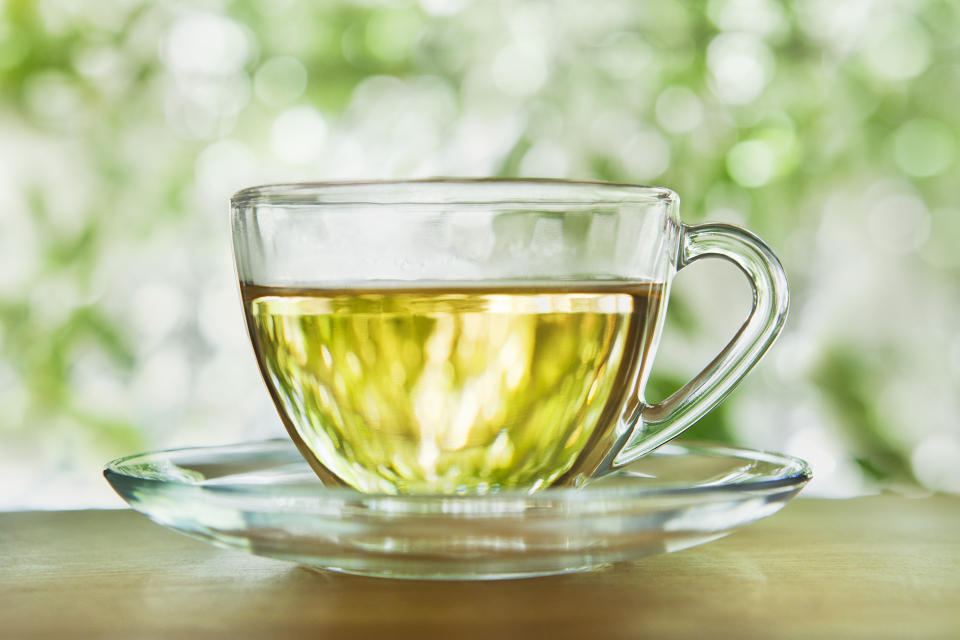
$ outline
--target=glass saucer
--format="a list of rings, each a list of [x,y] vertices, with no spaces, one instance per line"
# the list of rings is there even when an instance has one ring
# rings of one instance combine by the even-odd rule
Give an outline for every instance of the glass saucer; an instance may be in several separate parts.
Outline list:
[[[268,441],[147,453],[114,460],[103,473],[115,490],[134,508],[160,524],[223,547],[335,571],[372,576],[427,579],[489,579],[524,577],[580,571],[652,554],[675,551],[720,538],[735,529],[775,513],[808,482],[812,474],[804,461],[776,454],[704,444],[668,444],[623,469],[580,488],[545,489],[533,494],[510,492],[476,496],[399,496],[363,494],[348,488],[323,486],[289,440]]]

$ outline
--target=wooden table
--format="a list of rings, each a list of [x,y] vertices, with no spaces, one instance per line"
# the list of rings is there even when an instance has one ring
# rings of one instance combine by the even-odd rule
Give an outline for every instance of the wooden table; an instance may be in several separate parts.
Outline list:
[[[0,638],[57,637],[347,637],[620,638],[653,637],[676,638],[960,638],[960,498],[940,497],[918,499],[884,496],[847,501],[797,500],[773,517],[711,544],[588,573],[524,580],[467,583],[399,581],[336,575],[216,548],[166,530],[131,511],[28,512],[0,514]]]

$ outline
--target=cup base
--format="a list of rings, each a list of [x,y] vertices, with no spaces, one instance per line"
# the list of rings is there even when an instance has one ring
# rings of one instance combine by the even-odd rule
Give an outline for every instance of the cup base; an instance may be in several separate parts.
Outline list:
[[[307,564],[302,565],[305,569],[323,574],[329,572],[360,577],[396,579],[401,580],[465,581],[482,581],[509,580],[546,577],[576,573],[584,573],[592,571],[598,571],[610,566],[612,563],[592,564],[581,567],[566,567],[555,570],[547,570],[536,572],[522,572],[515,569],[500,573],[487,571],[467,570],[461,573],[437,573],[432,568],[426,569],[412,569],[408,572],[396,571],[387,571],[376,565],[366,568],[347,568],[332,566],[314,566]]]

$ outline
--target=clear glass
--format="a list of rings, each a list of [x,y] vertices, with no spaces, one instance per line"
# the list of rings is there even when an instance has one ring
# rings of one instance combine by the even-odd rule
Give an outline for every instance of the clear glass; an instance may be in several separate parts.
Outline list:
[[[549,486],[581,486],[671,440],[720,401],[761,357],[781,329],[787,313],[786,277],[774,254],[750,232],[724,225],[686,226],[679,221],[677,195],[663,188],[542,180],[435,180],[431,181],[278,185],[243,190],[232,198],[232,220],[237,267],[251,338],[268,387],[291,438],[322,480],[372,493],[484,493],[515,489],[532,491]],[[733,340],[695,379],[661,404],[646,404],[643,392],[659,343],[674,273],[696,259],[712,256],[734,261],[746,275],[755,295],[751,314]]]
[[[486,579],[526,577],[584,570],[648,555],[675,551],[713,540],[778,511],[811,479],[805,462],[776,454],[714,446],[671,443],[582,489],[551,488],[532,494],[513,492],[482,496],[367,495],[348,488],[323,486],[289,440],[274,441],[151,453],[119,459],[109,464],[104,473],[111,485],[130,505],[158,523],[216,545],[324,569],[380,577],[432,579]]]

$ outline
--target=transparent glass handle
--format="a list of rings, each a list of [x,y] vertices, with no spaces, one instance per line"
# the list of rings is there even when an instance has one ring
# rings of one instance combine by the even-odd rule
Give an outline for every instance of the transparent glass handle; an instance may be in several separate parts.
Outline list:
[[[786,275],[780,262],[767,245],[752,233],[734,226],[721,224],[683,226],[679,255],[678,270],[701,258],[714,257],[726,259],[738,266],[750,282],[753,292],[752,310],[741,328],[715,359],[687,384],[660,403],[643,407],[637,424],[629,439],[614,459],[614,466],[625,464],[649,452],[681,433],[724,399],[765,353],[781,331],[787,315],[789,302]]]

